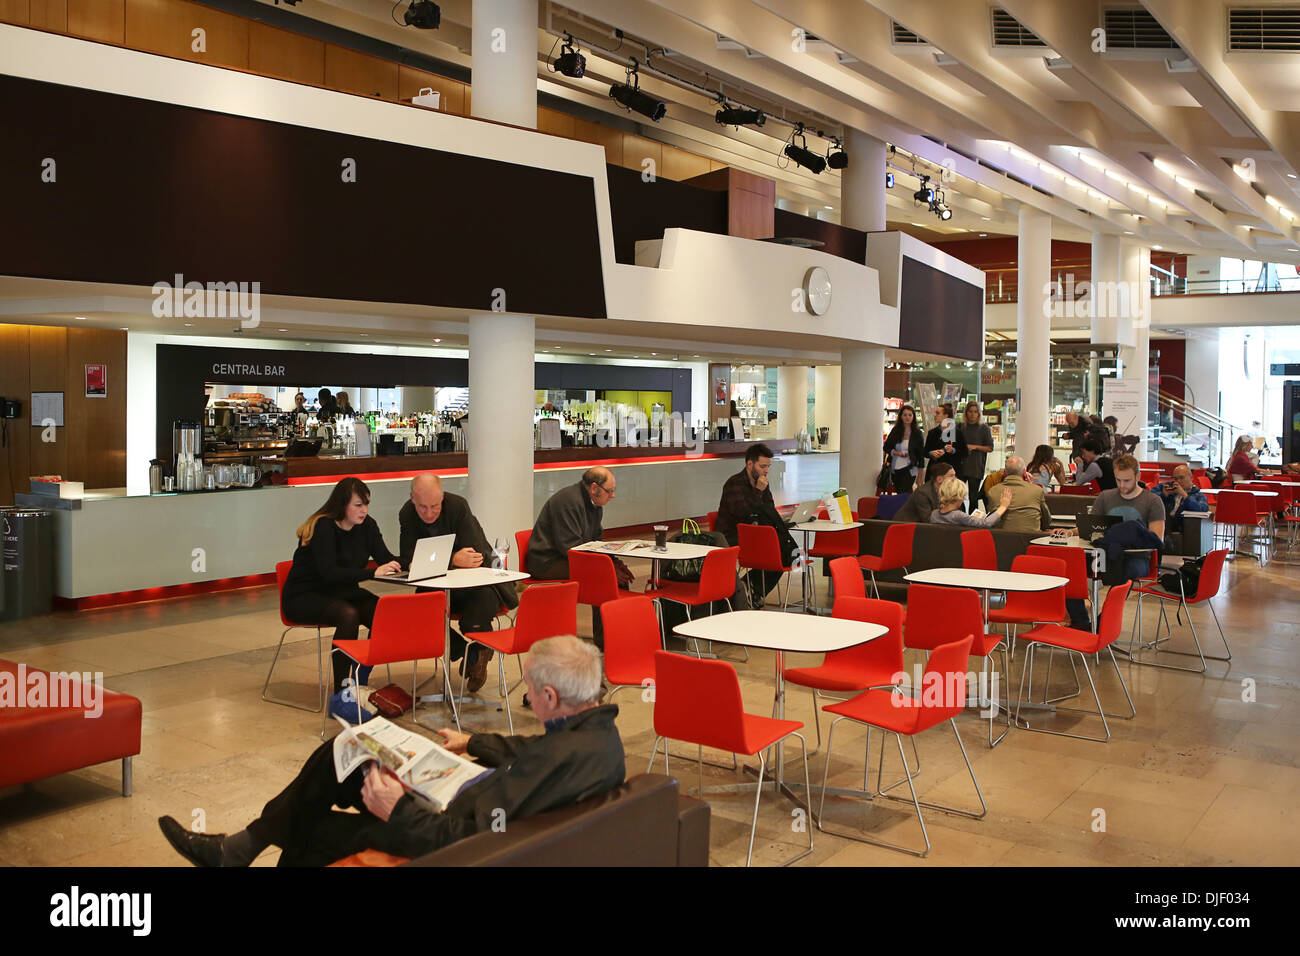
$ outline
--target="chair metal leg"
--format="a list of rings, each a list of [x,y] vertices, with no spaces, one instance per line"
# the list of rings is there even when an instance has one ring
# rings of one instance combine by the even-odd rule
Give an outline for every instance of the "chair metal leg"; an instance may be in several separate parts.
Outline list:
[[[314,713],[324,711],[326,699],[322,652],[322,628],[317,626],[318,678],[318,704],[315,708],[286,699],[268,695],[269,684],[285,640],[287,633],[296,626],[290,626],[283,631],[274,656],[266,677],[262,691],[261,699],[265,702],[275,703]]]
[[[1028,720],[1022,721],[1019,713],[1023,695],[1023,674],[1022,678],[1022,696],[1017,705],[1016,720],[1028,731],[1097,742],[1108,742],[1111,736],[1106,718],[1107,715],[1103,708],[1085,655],[1080,652],[1079,656],[1084,668],[1085,675],[1088,679],[1097,707],[1095,712],[1069,708],[1057,707],[1057,711],[1070,711],[1093,714],[1101,718],[1105,737],[1098,737],[1075,734],[1032,727]],[[1030,644],[1028,653],[1032,656],[1039,643],[1035,642]],[[1125,693],[1132,709],[1132,702],[1125,685]],[[1118,667],[1116,662],[1116,670],[1118,674]],[[1078,652],[1068,651],[1073,654]]]
[[[132,796],[133,790],[133,779],[132,756],[127,756],[122,759],[121,773],[122,783],[122,793],[123,797],[128,797]]]
[[[755,837],[759,803],[765,778],[766,762],[762,751],[758,755],[760,763],[758,778],[758,783],[755,788],[755,800],[751,825],[751,834],[745,867],[751,866],[753,846]]]

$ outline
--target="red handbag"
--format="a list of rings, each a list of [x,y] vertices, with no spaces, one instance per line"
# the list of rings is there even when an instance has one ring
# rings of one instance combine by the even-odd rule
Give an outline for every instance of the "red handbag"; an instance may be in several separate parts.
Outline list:
[[[413,702],[412,696],[396,683],[392,683],[370,694],[368,707],[389,718],[400,717],[412,708]]]

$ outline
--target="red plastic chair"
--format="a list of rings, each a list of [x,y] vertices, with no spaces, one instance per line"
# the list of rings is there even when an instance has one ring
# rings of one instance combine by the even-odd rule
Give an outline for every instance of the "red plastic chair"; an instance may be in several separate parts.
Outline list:
[[[376,607],[368,639],[332,640],[332,651],[342,651],[360,666],[369,667],[410,661],[413,665],[412,678],[412,720],[419,724],[417,714],[418,660],[444,658],[446,648],[445,622],[447,605],[447,591],[433,591],[425,594],[386,595],[380,598]],[[446,667],[443,671],[444,694],[451,694]],[[328,714],[324,713],[321,734],[323,740]],[[353,672],[355,685],[356,668]]]
[[[829,566],[833,591],[836,598],[844,597],[866,598],[865,579],[862,573],[862,569],[856,557],[839,557],[830,561]]]
[[[1086,486],[1081,486],[1069,484],[1062,484],[1055,492],[1060,494],[1086,496],[1095,494],[1091,487],[1091,483]]]
[[[960,536],[962,555],[962,568],[973,569],[998,571],[995,541],[991,531],[985,528],[963,531]]]
[[[704,556],[699,582],[685,582],[663,581],[658,589],[645,592],[645,596],[654,599],[671,601],[685,606],[688,620],[692,618],[691,608],[710,605],[716,601],[725,601],[729,610],[734,610],[731,599],[735,592],[738,560],[741,548],[737,547],[715,549]],[[698,642],[694,642],[696,646],[696,657],[700,656]],[[748,649],[744,648],[745,660],[748,660]]]
[[[716,524],[719,513],[718,511],[708,512],[706,520],[708,529],[711,532],[716,530]]]
[[[862,842],[924,857],[931,847],[921,810],[921,806],[976,819],[984,818],[988,810],[954,720],[966,705],[966,663],[970,654],[972,638],[969,636],[934,648],[926,667],[919,695],[915,698],[904,696],[897,691],[869,690],[848,701],[825,706],[825,712],[836,715],[828,734],[827,757],[817,818],[818,829]],[[823,822],[828,773],[835,726],[842,719],[853,720],[868,726],[866,761],[869,756],[871,727],[894,735],[911,794],[911,801],[889,795],[881,785],[885,744],[882,740],[875,796],[911,803],[915,809],[924,841],[924,850],[876,840],[860,835],[826,830]],[[978,813],[953,807],[919,801],[902,746],[902,736],[913,737],[945,721],[950,723],[982,808]]]
[[[290,621],[286,615],[283,604],[284,587],[293,561],[283,561],[276,564],[276,573],[280,620],[284,627],[265,681],[261,696],[263,701],[280,704],[315,713],[323,710],[327,694],[323,668],[323,638],[321,625]],[[315,629],[317,634],[318,666],[318,705],[314,708],[286,699],[268,695],[269,684],[285,639],[290,630],[297,628]]]
[[[1064,598],[1089,601],[1091,597],[1090,580],[1088,576],[1089,560],[1088,550],[1080,547],[1030,544],[1026,553],[1031,556],[1059,559],[1064,562],[1066,569],[1065,575],[1070,582],[1065,588]]]
[[[519,569],[527,571],[527,554],[532,532],[532,529],[515,532],[516,547],[519,563]]]
[[[1232,547],[1230,552],[1247,556],[1260,560],[1261,566],[1265,563],[1264,558],[1253,551],[1241,551],[1238,547],[1238,529],[1243,526],[1253,530],[1259,527],[1261,517],[1255,503],[1255,496],[1245,491],[1222,491],[1215,496],[1215,525],[1231,526]]]
[[[873,591],[877,599],[880,597],[875,576],[877,572],[900,569],[907,573],[907,568],[913,560],[913,541],[916,528],[916,523],[892,524],[887,530],[882,546],[882,553],[879,557],[871,555],[859,555],[858,560],[861,567],[870,573]]]
[[[1225,548],[1208,552],[1202,565],[1196,591],[1191,597],[1183,591],[1181,574],[1179,578],[1180,589],[1178,594],[1151,587],[1137,587],[1133,589],[1138,595],[1138,606],[1134,626],[1134,634],[1141,638],[1141,609],[1143,596],[1150,596],[1160,600],[1160,613],[1155,636],[1149,644],[1139,642],[1138,646],[1176,655],[1200,657],[1200,668],[1186,668],[1140,660],[1133,656],[1134,640],[1130,639],[1129,656],[1135,663],[1203,674],[1207,668],[1206,660],[1228,661],[1232,659],[1231,651],[1211,600],[1219,594],[1222,582],[1222,571],[1228,552]],[[1160,647],[1160,629],[1162,621],[1172,630],[1172,625],[1167,620],[1164,602],[1177,601],[1176,618],[1179,622],[1184,611],[1188,613],[1188,623],[1196,648],[1196,654]],[[1204,655],[1190,612],[1190,607],[1204,603],[1209,607],[1225,648],[1226,656],[1218,657]]]
[[[832,617],[876,624],[890,628],[888,633],[865,643],[825,654],[822,664],[814,667],[788,668],[783,672],[786,682],[810,688],[812,695],[818,745],[813,752],[820,748],[819,691],[843,693],[896,686],[901,680],[904,672],[903,641],[903,607],[896,602],[841,595],[834,601]]]
[[[857,502],[857,513],[859,516],[858,520],[864,521],[876,517],[879,497],[873,496],[865,496],[859,498]]]
[[[1211,480],[1202,473],[1194,476],[1193,480],[1196,486],[1201,489],[1211,488],[1212,486]]]
[[[604,664],[606,680],[610,686],[605,698],[608,703],[619,690],[629,687],[655,686],[655,653],[662,649],[660,625],[652,598],[641,596],[607,603],[600,608],[605,636]]]
[[[743,524],[737,525],[739,548],[738,564],[745,569],[785,574],[785,595],[782,599],[782,610],[787,606],[789,594],[791,566],[782,563],[780,545],[775,528],[767,525]]]
[[[1039,592],[1009,592],[1002,608],[989,610],[989,623],[1016,624],[1059,623],[1066,618],[1066,586]],[[1042,556],[1025,554],[1016,556],[1013,560],[1011,570],[1016,573],[1021,573],[1068,577],[1068,567],[1063,559],[1054,555]]]
[[[577,635],[576,610],[580,585],[574,581],[560,583],[540,582],[522,593],[513,626],[493,631],[475,632],[465,635],[467,645],[480,644],[497,652],[500,695],[504,701],[510,732],[514,732],[509,695],[515,688],[507,687],[504,664],[505,655],[522,656],[539,640],[562,635]],[[459,694],[464,697],[465,675],[462,671]]]
[[[569,581],[578,584],[577,603],[591,606],[593,614],[598,613],[596,609],[611,601],[626,599],[635,595],[631,591],[619,589],[617,574],[612,558],[609,554],[571,549],[568,553],[570,574]]]
[[[1137,714],[1111,646],[1117,640],[1122,626],[1123,604],[1133,586],[1131,581],[1111,588],[1104,603],[1096,634],[1054,624],[1043,624],[1029,630],[1021,636],[1027,646],[1027,655],[1022,673],[1015,717],[1025,729],[1030,731],[1106,743],[1111,737],[1106,716],[1131,719]],[[1077,654],[1090,684],[1098,709],[1094,712],[1056,705],[1056,710],[1094,714],[1101,718],[1106,737],[1094,737],[1033,727],[1019,716],[1023,700],[1026,675],[1031,675],[1035,648],[1040,645],[1067,650],[1072,656]],[[1086,656],[1098,654],[1103,650],[1107,650],[1130,708],[1130,715],[1107,714],[1102,707]]]
[[[908,590],[908,609],[904,629],[904,644],[909,649],[931,651],[955,639],[955,635],[969,635],[971,639],[970,655],[984,658],[984,669],[989,671],[991,654],[1000,645],[1002,649],[1003,673],[1010,676],[1008,643],[1001,634],[986,632],[979,592],[972,589],[920,584],[910,584]],[[995,747],[1006,734],[1007,730],[993,738],[993,723],[998,707],[996,695],[990,692],[989,709],[989,747]],[[1010,714],[1008,710],[1006,728],[1010,728]]]
[[[861,551],[859,533],[860,529],[848,529],[841,531],[818,532],[813,535],[813,542],[807,554],[810,559],[822,558],[824,562],[841,557],[856,557]],[[817,520],[828,520],[828,512],[823,508],[817,515]],[[812,594],[815,605],[817,603],[816,590],[816,577],[814,573]],[[851,511],[851,517],[854,522],[859,520],[859,514]]]
[[[798,737],[803,751],[805,784],[808,788],[808,756],[805,739],[798,732],[804,725],[801,721],[777,719],[745,712],[738,675],[731,664],[658,651],[655,656],[656,690],[654,712],[655,741],[647,771],[652,767],[660,744],[664,744],[666,773],[671,775],[668,765],[668,739],[696,744],[700,748],[699,779],[702,794],[702,748],[708,747],[746,756],[758,756],[760,764],[746,866],[750,865],[757,822],[758,808],[766,772],[765,750],[787,736]],[[808,848],[788,863],[805,856],[813,850],[812,827],[808,827]]]

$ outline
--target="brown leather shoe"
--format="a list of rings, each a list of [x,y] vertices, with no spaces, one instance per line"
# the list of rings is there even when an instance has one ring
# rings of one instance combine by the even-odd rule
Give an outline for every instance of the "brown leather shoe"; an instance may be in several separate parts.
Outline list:
[[[478,645],[476,649],[476,656],[473,665],[469,666],[466,672],[466,689],[470,692],[477,692],[485,684],[487,677],[487,666],[494,654],[493,649]]]

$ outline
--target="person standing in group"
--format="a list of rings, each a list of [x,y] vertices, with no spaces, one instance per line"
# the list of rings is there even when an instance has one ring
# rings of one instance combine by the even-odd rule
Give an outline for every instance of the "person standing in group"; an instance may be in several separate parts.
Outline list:
[[[963,474],[962,470],[968,454],[965,438],[953,419],[953,405],[945,402],[940,408],[941,419],[938,425],[928,433],[924,447],[924,452],[929,459],[950,465],[959,476]]]
[[[387,549],[376,521],[368,515],[369,489],[360,479],[350,476],[338,481],[326,502],[297,529],[298,544],[281,598],[284,614],[295,622],[335,628],[334,640],[357,640],[360,626],[370,628],[379,598],[359,585],[364,581],[389,576],[402,570],[398,558]],[[338,651],[334,655],[334,693],[340,691],[353,663],[347,656]],[[365,567],[372,558],[380,565],[373,570]]]
[[[1076,462],[1081,456],[1081,445],[1089,436],[1090,431],[1088,422],[1073,410],[1065,414],[1065,420],[1068,431],[1061,437],[1068,438],[1071,443],[1070,460]]]
[[[925,458],[923,437],[917,423],[914,407],[905,404],[900,410],[897,420],[887,437],[883,445],[884,465],[890,469],[891,483],[897,492],[910,493]]]
[[[959,431],[965,441],[968,453],[960,473],[967,483],[969,492],[969,511],[973,512],[979,506],[982,483],[985,473],[987,454],[993,451],[992,436],[990,428],[980,420],[981,414],[979,403],[972,401],[966,405],[964,412],[964,422]]]
[[[1026,468],[1024,478],[1040,486],[1044,491],[1048,490],[1054,480],[1059,486],[1067,483],[1064,467],[1051,446],[1047,444],[1040,444],[1036,448],[1029,464]]]

